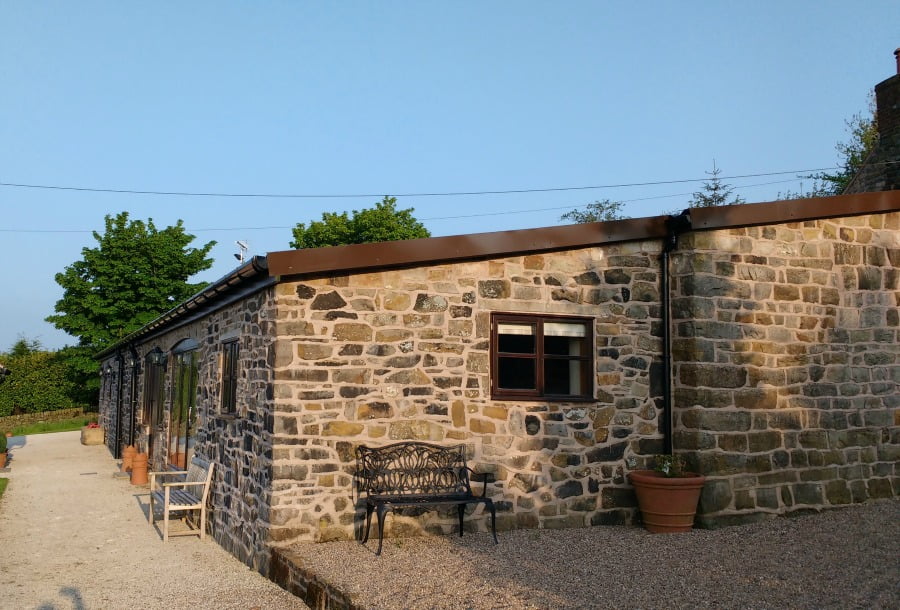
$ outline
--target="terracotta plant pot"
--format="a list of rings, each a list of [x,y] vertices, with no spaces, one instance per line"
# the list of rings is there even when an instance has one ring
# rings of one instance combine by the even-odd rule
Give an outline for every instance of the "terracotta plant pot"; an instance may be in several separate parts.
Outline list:
[[[130,483],[134,485],[146,485],[148,482],[148,454],[144,453],[138,453],[134,455],[132,462]]]
[[[134,457],[137,453],[137,449],[133,445],[129,445],[124,448],[122,454],[122,459],[121,472],[127,472],[131,471],[132,467],[132,462]]]
[[[3,452],[1,453],[0,454],[0,468],[4,468],[6,467],[7,459],[7,452]]]
[[[665,477],[652,470],[636,470],[628,474],[630,480],[635,489],[644,527],[653,533],[686,532],[692,529],[700,495],[705,481],[705,476],[693,474],[681,477]]]

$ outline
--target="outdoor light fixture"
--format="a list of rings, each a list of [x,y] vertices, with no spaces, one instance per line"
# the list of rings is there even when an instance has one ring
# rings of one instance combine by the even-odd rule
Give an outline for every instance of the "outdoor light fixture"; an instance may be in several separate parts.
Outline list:
[[[167,359],[167,355],[158,348],[156,348],[148,354],[148,361],[152,364],[158,366],[165,366]]]

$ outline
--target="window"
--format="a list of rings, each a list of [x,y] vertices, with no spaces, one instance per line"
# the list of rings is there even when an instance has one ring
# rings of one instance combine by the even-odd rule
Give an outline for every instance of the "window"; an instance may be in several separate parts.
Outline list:
[[[191,459],[196,439],[196,400],[198,377],[198,362],[197,343],[192,340],[184,340],[173,349],[174,362],[173,373],[173,395],[169,434],[168,455],[168,463],[184,471]]]
[[[590,319],[518,314],[493,314],[491,347],[492,369],[492,397],[506,399],[556,398],[566,400],[579,400],[590,399],[592,395],[591,371],[592,367],[592,336]]]
[[[236,412],[236,395],[238,372],[238,342],[236,339],[223,343],[222,349],[221,404],[221,413],[232,414]]]

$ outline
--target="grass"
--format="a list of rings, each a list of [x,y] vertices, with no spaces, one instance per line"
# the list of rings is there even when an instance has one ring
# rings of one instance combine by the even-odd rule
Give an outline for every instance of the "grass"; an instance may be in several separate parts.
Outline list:
[[[97,415],[86,415],[59,421],[41,422],[17,427],[12,430],[13,436],[21,436],[38,434],[79,430],[86,425],[97,420]]]
[[[0,478],[0,498],[2,498],[4,491],[6,488],[8,483],[8,479],[4,478]]]

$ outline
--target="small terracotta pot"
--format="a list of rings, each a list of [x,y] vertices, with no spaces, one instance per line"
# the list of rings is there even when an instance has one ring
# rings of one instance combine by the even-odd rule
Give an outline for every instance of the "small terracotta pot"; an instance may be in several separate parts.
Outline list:
[[[135,446],[129,445],[124,448],[122,454],[122,459],[121,472],[128,472],[132,470],[132,465],[134,457],[138,452]]]
[[[691,474],[681,477],[665,477],[653,470],[636,470],[627,474],[635,489],[644,527],[653,533],[686,532],[692,529],[700,495],[706,478],[701,475]]]
[[[0,468],[4,468],[6,467],[7,459],[7,452],[3,452],[1,453],[0,454]]]
[[[144,453],[136,453],[133,458],[131,470],[131,476],[130,480],[132,485],[146,485],[148,482],[148,454]]]

